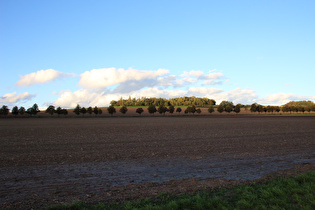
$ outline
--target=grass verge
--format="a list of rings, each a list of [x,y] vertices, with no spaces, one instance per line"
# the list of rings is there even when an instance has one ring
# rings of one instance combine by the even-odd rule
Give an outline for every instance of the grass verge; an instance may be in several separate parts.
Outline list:
[[[266,181],[261,183],[253,183],[239,186],[229,189],[224,189],[219,191],[207,192],[199,192],[198,194],[173,196],[166,194],[162,194],[154,199],[146,199],[138,201],[134,201],[121,204],[117,203],[110,203],[108,204],[100,203],[96,205],[89,205],[82,202],[76,202],[66,206],[52,206],[47,209],[130,209],[315,209],[315,171],[312,171],[293,178],[283,178],[277,177],[270,181]]]

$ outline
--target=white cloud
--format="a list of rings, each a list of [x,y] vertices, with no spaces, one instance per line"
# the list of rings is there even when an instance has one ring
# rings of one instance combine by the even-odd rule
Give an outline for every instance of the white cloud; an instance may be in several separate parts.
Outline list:
[[[205,72],[192,70],[193,71],[185,72],[179,76],[184,78],[177,80],[177,84],[180,85],[188,85],[192,83],[196,83],[201,82],[203,81],[202,85],[213,85],[222,84],[222,81],[219,79],[223,78],[223,74],[219,72],[214,72],[217,70],[209,70],[209,73],[205,75],[204,74],[204,73]]]
[[[241,88],[237,88],[235,89],[230,91],[224,92],[218,94],[214,94],[212,98],[215,99],[218,104],[222,101],[224,100],[231,101],[235,104],[239,103],[244,104],[251,104],[257,101],[258,96],[256,95],[254,90],[243,89]]]
[[[37,84],[42,84],[51,81],[55,80],[58,78],[72,76],[74,76],[74,74],[63,73],[55,70],[53,69],[49,69],[45,70],[42,70],[35,72],[22,76],[20,76],[20,80],[14,85],[19,86],[31,86]]]
[[[34,97],[36,96],[31,94],[30,94],[27,92],[19,94],[15,94],[17,93],[15,92],[11,93],[8,93],[4,95],[0,98],[0,103],[3,104],[12,104],[22,101],[27,101],[33,98]]]
[[[219,79],[223,77],[223,74],[219,72],[213,72],[210,70],[208,75],[205,76],[207,80],[208,79],[212,80],[215,79]]]
[[[214,94],[218,94],[223,92],[223,90],[211,87],[212,88],[200,87],[190,87],[188,90],[187,94],[188,96],[205,97],[209,97],[214,98],[212,97]]]
[[[193,70],[188,72],[184,71],[184,73],[179,76],[183,77],[197,77],[197,78],[202,76],[204,73],[201,71],[199,71]]]
[[[90,71],[87,71],[81,74],[81,78],[79,84],[81,86],[84,88],[101,88],[108,87],[114,85],[115,85],[129,81],[139,81],[149,79],[153,79],[158,77],[169,73],[169,71],[164,69],[159,69],[156,71],[148,71],[132,69],[131,68],[127,70],[122,69],[110,68],[103,68],[101,69],[94,69]]]
[[[291,101],[307,100],[314,99],[315,97],[315,96],[302,96],[290,93],[276,93],[274,94],[270,94],[266,96],[266,97],[262,99],[257,102],[258,103],[265,105],[282,105],[287,103]]]

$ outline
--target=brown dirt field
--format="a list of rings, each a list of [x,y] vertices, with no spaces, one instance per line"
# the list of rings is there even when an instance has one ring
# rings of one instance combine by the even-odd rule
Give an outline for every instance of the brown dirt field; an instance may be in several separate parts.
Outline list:
[[[215,187],[230,186],[252,180],[260,179],[268,174],[294,168],[284,174],[296,173],[298,171],[314,170],[315,158],[315,116],[301,116],[287,117],[273,116],[217,115],[215,116],[147,117],[59,118],[40,118],[0,119],[0,208],[20,208],[27,209],[44,207],[51,204],[68,203],[77,200],[93,203],[116,200],[120,201],[155,196],[163,192],[174,193],[192,192]]]

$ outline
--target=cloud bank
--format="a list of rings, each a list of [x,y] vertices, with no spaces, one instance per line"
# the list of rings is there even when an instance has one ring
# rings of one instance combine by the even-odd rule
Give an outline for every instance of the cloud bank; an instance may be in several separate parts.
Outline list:
[[[0,98],[0,104],[7,104],[9,105],[23,101],[27,101],[32,99],[32,98],[36,96],[27,92],[19,94],[15,94],[17,93],[15,92],[11,93],[8,93],[4,95]]]
[[[37,84],[43,84],[63,77],[74,76],[73,74],[64,73],[57,71],[53,69],[49,69],[45,70],[40,70],[36,72],[31,73],[23,76],[20,76],[20,80],[14,85],[24,87],[27,86],[31,86]]]
[[[169,71],[164,69],[159,69],[156,71],[146,71],[133,69],[131,68],[127,70],[122,69],[110,68],[104,68],[100,69],[94,69],[90,71],[87,71],[82,74],[81,73],[81,78],[78,84],[84,88],[90,89],[95,88],[103,88],[118,84],[125,83],[129,81],[135,81],[137,82],[142,81],[148,79],[153,79],[158,77],[169,73]]]

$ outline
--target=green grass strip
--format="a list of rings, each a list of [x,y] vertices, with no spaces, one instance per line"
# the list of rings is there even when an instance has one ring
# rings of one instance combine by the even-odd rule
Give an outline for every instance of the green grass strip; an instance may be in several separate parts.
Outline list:
[[[215,192],[202,192],[192,195],[171,196],[167,194],[162,194],[154,199],[146,199],[137,201],[129,202],[123,204],[113,203],[106,204],[102,203],[95,205],[90,205],[80,202],[76,202],[67,206],[53,206],[48,209],[65,209],[69,210],[80,209],[147,209],[151,210],[170,209],[269,209],[315,209],[315,171],[312,171],[293,178],[276,178],[270,181],[266,181],[262,183],[253,183],[239,186],[229,189],[225,189]]]

